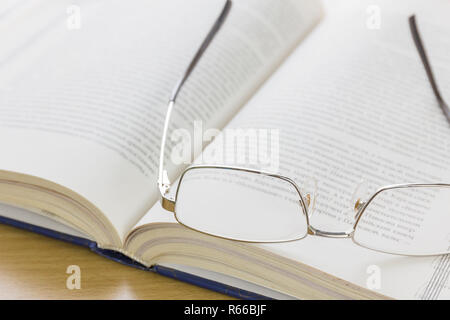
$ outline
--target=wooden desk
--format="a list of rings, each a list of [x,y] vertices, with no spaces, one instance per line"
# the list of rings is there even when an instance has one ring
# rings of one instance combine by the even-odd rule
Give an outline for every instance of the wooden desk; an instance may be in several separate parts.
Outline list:
[[[155,274],[128,267],[99,256],[85,248],[49,238],[15,228],[0,224],[0,299],[229,299],[229,297],[201,288]],[[69,290],[66,286],[66,281],[69,275],[65,273],[69,265],[79,265],[81,270],[81,290]]]

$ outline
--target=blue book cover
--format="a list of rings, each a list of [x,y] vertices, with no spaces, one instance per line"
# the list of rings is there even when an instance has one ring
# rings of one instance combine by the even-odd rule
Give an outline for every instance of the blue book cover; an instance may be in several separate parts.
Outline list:
[[[98,247],[96,242],[86,239],[62,233],[49,229],[22,222],[20,221],[0,216],[0,223],[1,223],[36,233],[59,240],[85,247],[102,256],[119,263],[143,270],[153,272],[188,283],[211,290],[237,298],[249,300],[259,300],[268,299],[267,297],[251,292],[234,287],[177,270],[157,265],[153,266],[149,268],[139,263],[117,251],[102,249]]]

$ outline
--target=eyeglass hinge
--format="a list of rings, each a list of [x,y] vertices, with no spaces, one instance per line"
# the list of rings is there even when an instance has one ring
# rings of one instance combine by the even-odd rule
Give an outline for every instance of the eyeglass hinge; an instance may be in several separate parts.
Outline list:
[[[172,198],[167,198],[163,196],[161,198],[161,204],[164,209],[170,212],[175,212],[175,200]]]

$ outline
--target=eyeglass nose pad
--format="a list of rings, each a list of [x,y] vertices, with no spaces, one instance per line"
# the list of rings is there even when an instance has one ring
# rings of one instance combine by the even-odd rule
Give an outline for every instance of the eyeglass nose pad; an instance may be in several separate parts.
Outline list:
[[[300,190],[304,199],[306,207],[307,207],[309,217],[311,217],[314,212],[316,207],[317,191],[317,180],[313,178],[309,177],[304,180],[304,181]]]
[[[356,212],[355,213],[355,218],[354,216],[355,220],[360,210],[364,204],[364,199],[366,199],[368,192],[368,185],[367,181],[364,181],[364,180],[359,183],[355,189],[351,198],[351,203],[350,201],[352,211]]]

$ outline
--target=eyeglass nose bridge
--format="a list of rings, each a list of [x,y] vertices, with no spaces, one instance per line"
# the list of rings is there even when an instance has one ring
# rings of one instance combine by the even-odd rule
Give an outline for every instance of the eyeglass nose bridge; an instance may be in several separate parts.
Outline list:
[[[339,232],[335,232],[325,231],[318,229],[315,228],[311,225],[309,225],[308,232],[309,235],[313,235],[318,236],[330,238],[351,238],[353,235],[354,230],[353,229],[349,231]]]
[[[320,230],[320,229],[314,227],[311,223],[310,219],[308,219],[308,235],[312,235],[317,236],[331,238],[349,238],[353,237],[354,231],[354,224],[351,229],[347,231],[336,232]],[[365,203],[361,202],[361,208],[358,204],[358,213],[359,215],[362,211],[363,206],[364,208]],[[308,202],[308,195],[305,195],[305,199],[306,205]],[[310,212],[307,216],[311,216]],[[357,221],[356,219],[355,217],[355,221]]]
[[[313,235],[331,238],[352,238],[355,230],[355,226],[360,217],[363,212],[367,202],[362,200],[362,194],[367,192],[367,183],[363,180],[357,187],[352,197],[352,202],[354,202],[353,208],[356,213],[354,217],[354,223],[352,227],[349,231],[337,232],[326,231],[318,229],[311,225],[309,221],[308,232],[309,235]],[[310,194],[305,194],[305,199],[309,209],[310,203]],[[311,216],[311,213],[308,212],[308,215]]]
[[[355,226],[360,217],[364,210],[365,205],[366,207],[366,202],[361,200],[362,199],[359,199],[355,202],[354,209],[356,213],[354,219],[355,222],[349,231],[339,232],[333,232],[321,230],[314,227],[309,222],[308,230],[308,234],[318,236],[330,238],[352,238],[355,230]]]

